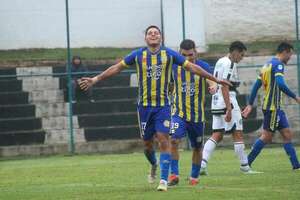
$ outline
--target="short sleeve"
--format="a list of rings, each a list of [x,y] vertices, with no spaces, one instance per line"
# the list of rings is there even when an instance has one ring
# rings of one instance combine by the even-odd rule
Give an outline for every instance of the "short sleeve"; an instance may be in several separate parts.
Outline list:
[[[188,64],[188,60],[186,60],[186,58],[177,52],[174,51],[170,49],[168,49],[168,51],[173,60],[173,63],[184,67]]]
[[[275,65],[274,66],[273,68],[275,76],[283,76],[284,74],[284,65],[281,63],[279,63]]]
[[[136,61],[137,51],[138,50],[136,50],[132,52],[128,55],[121,61],[123,65],[129,67],[127,66],[134,65]]]

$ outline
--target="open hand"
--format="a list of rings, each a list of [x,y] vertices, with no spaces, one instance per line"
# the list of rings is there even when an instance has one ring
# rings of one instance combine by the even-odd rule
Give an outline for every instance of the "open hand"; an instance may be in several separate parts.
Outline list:
[[[251,105],[247,105],[243,111],[242,112],[242,116],[245,118],[247,118],[249,114],[250,114],[252,110],[252,106]]]
[[[96,83],[95,77],[92,78],[88,77],[85,77],[81,78],[81,79],[79,83],[80,88],[85,91],[89,89],[90,87]]]

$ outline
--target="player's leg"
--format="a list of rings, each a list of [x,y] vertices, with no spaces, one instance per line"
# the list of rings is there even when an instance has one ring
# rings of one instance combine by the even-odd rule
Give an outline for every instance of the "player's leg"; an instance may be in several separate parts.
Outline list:
[[[197,185],[199,181],[198,179],[199,177],[201,165],[202,155],[203,140],[204,128],[204,123],[200,122],[198,123],[194,123],[190,122],[188,128],[188,133],[192,149],[193,149],[192,160],[192,164],[190,176],[189,180],[189,184],[192,185]]]
[[[280,110],[279,112],[278,110],[278,128],[283,138],[284,146],[284,148],[288,156],[291,163],[293,169],[299,169],[300,167],[300,165],[297,156],[296,151],[292,143],[293,133],[289,127],[289,125],[288,121],[284,112]]]
[[[212,126],[213,132],[211,137],[205,142],[202,155],[201,170],[201,175],[207,175],[207,166],[208,162],[214,151],[218,143],[222,140],[223,136],[224,128],[224,116],[222,115],[213,115],[213,122]]]
[[[171,157],[170,150],[170,139],[169,141],[170,125],[171,118],[170,111],[170,106],[166,106],[160,108],[152,109],[156,111],[155,112],[153,119],[155,125],[156,137],[158,141],[159,145],[160,153],[160,176],[161,174],[159,186],[157,188],[158,191],[166,191],[167,189],[167,185],[169,170]]]
[[[185,124],[185,120],[176,115],[173,115],[171,121],[171,128],[170,132],[171,136],[171,172],[168,183],[169,186],[173,186],[178,184],[179,182],[179,155],[178,148],[181,138],[185,137],[186,128]]]
[[[248,155],[248,162],[250,166],[251,166],[254,161],[266,144],[271,142],[272,140],[273,133],[275,132],[276,128],[276,112],[272,111],[263,111],[264,115],[263,125],[263,129],[261,135],[255,142],[252,147],[251,151]]]
[[[234,145],[234,149],[235,153],[239,159],[240,163],[240,168],[242,172],[247,172],[251,169],[248,163],[248,160],[247,155],[245,151],[245,146],[243,138],[243,134],[241,130],[235,130],[232,135],[233,137]]]
[[[144,146],[144,154],[151,166],[150,172],[148,176],[148,182],[150,183],[154,183],[156,178],[157,162],[154,146],[154,135],[155,131],[153,122],[151,121],[150,120],[151,114],[151,110],[145,107],[139,105],[138,110],[138,119],[140,131],[140,135],[143,140]]]
[[[236,109],[232,110],[232,118],[230,122],[225,122],[225,132],[230,134],[231,132],[234,143],[234,149],[235,153],[239,159],[240,163],[240,167],[241,171],[246,172],[247,172],[251,169],[250,168],[248,164],[248,160],[247,155],[245,151],[245,146],[243,136],[243,123],[241,113],[239,109]]]

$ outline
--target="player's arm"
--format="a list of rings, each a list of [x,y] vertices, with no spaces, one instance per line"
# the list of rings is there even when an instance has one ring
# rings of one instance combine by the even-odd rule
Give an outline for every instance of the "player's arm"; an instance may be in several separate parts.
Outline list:
[[[203,69],[202,68],[202,67],[191,62],[187,61],[186,60],[184,67],[185,65],[185,69],[205,78],[222,85],[227,85],[231,86],[231,83],[225,80],[220,80],[215,77],[208,72]]]
[[[217,90],[217,86],[218,87],[216,82],[214,82],[210,80],[206,79],[206,83],[208,84],[208,90],[210,94],[215,94]]]
[[[121,62],[120,62],[116,64],[111,66],[100,74],[95,76],[91,78],[87,77],[84,77],[81,79],[80,86],[81,89],[86,90],[95,84],[99,81],[101,81],[113,76],[121,72],[126,66],[122,60]]]
[[[250,113],[251,113],[253,106],[254,101],[257,95],[258,90],[259,90],[262,85],[262,82],[260,76],[259,76],[253,86],[251,91],[248,104],[244,110],[242,112],[242,116],[246,118],[247,118]]]
[[[282,75],[275,75],[275,79],[276,83],[281,91],[285,93],[288,96],[294,99],[296,99],[297,95],[296,97],[296,94],[291,91],[286,84],[284,79]]]
[[[226,108],[225,120],[226,122],[230,122],[231,120],[231,114],[232,108],[229,96],[229,86],[225,85],[226,86],[221,86],[221,89],[224,101]]]

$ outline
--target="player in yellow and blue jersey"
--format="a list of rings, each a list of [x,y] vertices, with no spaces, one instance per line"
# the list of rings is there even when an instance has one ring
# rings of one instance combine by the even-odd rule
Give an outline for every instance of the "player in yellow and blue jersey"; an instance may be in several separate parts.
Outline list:
[[[189,71],[185,71],[182,66],[175,64],[173,66],[172,73],[174,82],[173,99],[171,122],[171,153],[172,157],[171,162],[171,174],[168,185],[173,186],[179,184],[179,170],[178,163],[179,159],[178,146],[182,138],[188,135],[193,152],[192,159],[192,166],[189,181],[190,186],[198,184],[198,180],[202,156],[202,150],[205,118],[204,113],[204,105],[206,90],[206,79],[198,76]],[[206,71],[212,74],[209,64],[201,60],[197,59],[197,53],[194,41],[188,39],[181,41],[180,48],[180,53],[190,61],[199,65]],[[208,82],[211,89],[216,88],[217,84],[213,84],[213,82]]]
[[[166,191],[169,170],[170,158],[169,142],[170,114],[170,103],[168,97],[168,85],[170,80],[172,64],[177,64],[183,66],[184,69],[222,84],[228,84],[228,81],[221,81],[208,73],[199,66],[186,60],[182,55],[168,48],[161,46],[161,42],[162,38],[160,29],[156,26],[150,25],[145,32],[145,40],[147,47],[142,48],[135,50],[118,63],[110,67],[102,73],[92,78],[82,78],[81,87],[86,90],[97,82],[108,78],[117,74],[122,70],[132,65],[136,66],[138,79],[139,91],[138,110],[139,124],[141,131],[141,136],[144,142],[145,150],[145,155],[152,167],[151,172],[148,178],[149,182],[153,183],[156,173],[157,163],[155,153],[153,146],[154,135],[158,141],[160,150],[160,161],[161,179],[157,191]]]
[[[271,142],[274,133],[278,130],[282,135],[284,144],[284,148],[286,152],[289,157],[293,169],[300,169],[300,165],[298,161],[295,149],[292,143],[292,137],[293,133],[289,127],[289,123],[285,114],[281,107],[282,92],[288,96],[292,98],[299,104],[300,102],[300,98],[295,95],[286,85],[284,79],[284,67],[288,62],[293,53],[293,47],[291,44],[284,42],[278,45],[276,57],[274,57],[262,67],[261,72],[258,77],[252,89],[249,101],[249,105],[244,109],[243,114],[244,118],[248,116],[252,109],[252,106],[256,96],[258,90],[262,85],[264,89],[264,98],[262,108],[264,116],[263,125],[263,130],[261,136],[255,142],[250,153],[248,154],[248,160],[250,166],[259,154],[266,144]]]

